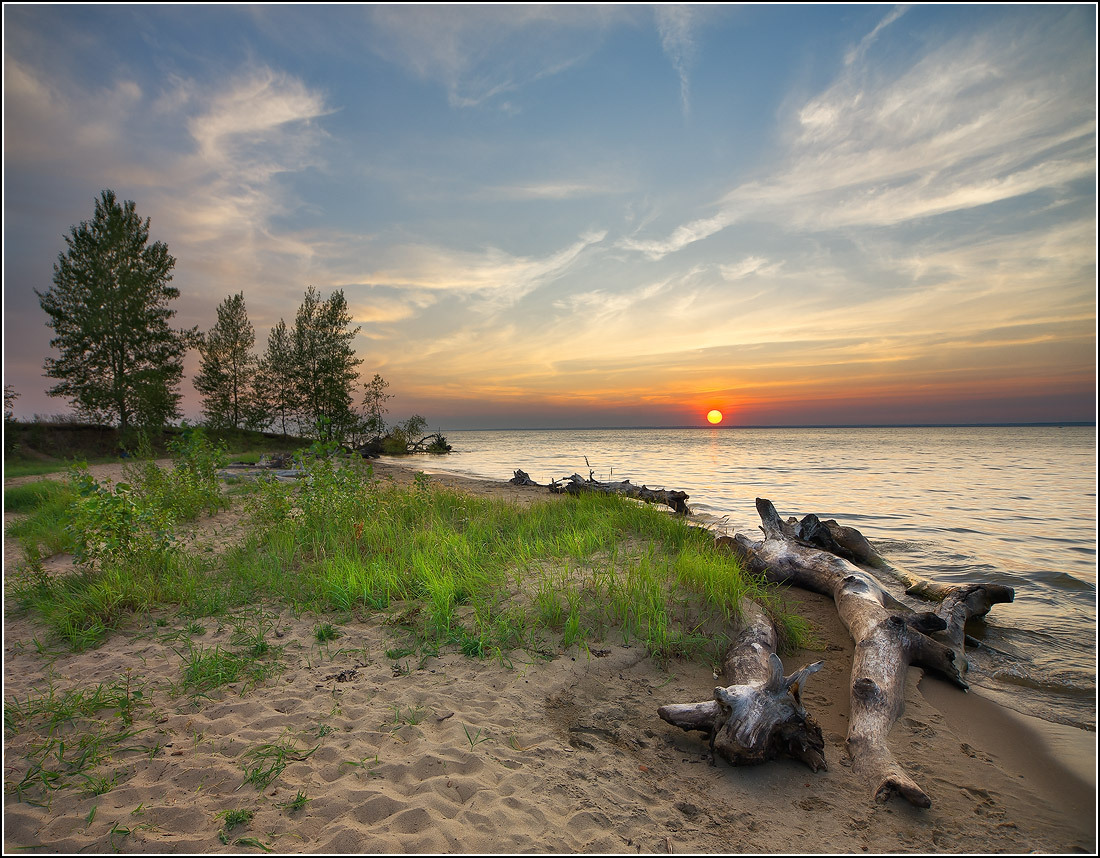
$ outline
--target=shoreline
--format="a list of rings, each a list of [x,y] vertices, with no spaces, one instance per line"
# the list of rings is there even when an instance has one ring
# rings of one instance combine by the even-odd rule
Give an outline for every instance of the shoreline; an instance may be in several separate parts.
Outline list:
[[[706,741],[663,723],[655,713],[660,704],[708,699],[716,682],[709,666],[681,661],[659,666],[640,649],[610,637],[587,655],[574,649],[545,661],[521,657],[506,665],[445,651],[420,663],[393,657],[394,629],[372,614],[314,617],[275,607],[286,669],[256,687],[235,684],[192,702],[158,692],[149,695],[154,711],[143,735],[164,747],[159,753],[118,760],[118,785],[99,796],[71,788],[54,793],[49,810],[29,804],[5,791],[4,851],[84,852],[235,852],[251,837],[280,852],[462,852],[925,853],[1093,852],[1096,845],[1095,781],[1082,777],[1096,734],[1050,730],[973,693],[964,694],[915,668],[907,672],[904,710],[890,734],[890,748],[932,797],[933,807],[921,811],[896,798],[881,805],[845,763],[852,643],[830,597],[787,589],[789,606],[812,622],[816,642],[784,659],[789,669],[824,658],[825,666],[803,689],[805,705],[823,727],[828,769],[816,773],[790,760],[743,768],[705,764]],[[169,641],[186,619],[163,613],[138,616],[91,651],[43,653],[28,644],[36,630],[30,620],[4,616],[4,698],[22,700],[52,684],[58,691],[114,681],[127,669],[162,688],[179,679],[180,657]],[[250,749],[282,741],[315,750],[295,761],[262,792],[241,781]],[[465,493],[523,504],[567,498],[534,488],[449,473],[430,473],[432,483]],[[222,618],[200,618],[206,630],[196,641],[206,648],[228,644],[233,628]],[[421,461],[373,463],[376,476],[410,484]],[[17,776],[24,736],[5,734],[6,786]],[[339,626],[343,637],[329,649],[315,643],[312,630],[321,619]],[[253,821],[222,840],[225,810],[255,810]],[[297,790],[310,797],[304,810],[286,810]],[[226,522],[217,521],[214,539],[226,532]]]
[[[944,716],[954,728],[972,744],[1005,756],[1020,772],[1020,777],[1044,782],[1047,789],[1056,790],[1071,798],[1070,804],[1076,814],[1090,811],[1096,818],[1097,760],[1097,733],[1083,728],[1050,721],[1020,712],[973,688],[962,695],[919,668],[909,668],[923,675],[918,682],[922,696]],[[421,470],[439,483],[461,490],[477,486],[480,492],[491,492],[494,486],[504,490],[517,489],[532,499],[561,497],[548,493],[544,488],[516,487],[508,483],[468,474],[418,468],[411,462],[373,460],[388,476],[397,471],[412,473]],[[795,603],[803,602],[804,595],[818,596],[795,588],[785,589]],[[721,519],[701,513],[699,520],[704,524],[721,524]],[[989,742],[990,733],[1006,738],[1003,743]],[[1092,791],[1092,801],[1084,801],[1084,794]]]

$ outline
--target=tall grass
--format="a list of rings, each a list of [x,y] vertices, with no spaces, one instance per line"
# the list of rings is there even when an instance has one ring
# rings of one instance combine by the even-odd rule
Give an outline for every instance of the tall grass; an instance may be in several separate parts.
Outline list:
[[[26,517],[13,522],[6,530],[6,536],[18,540],[28,558],[71,551],[74,545],[72,537],[66,530],[70,509],[77,496],[70,485],[54,480],[41,480],[4,490],[4,508],[6,512],[22,514]]]
[[[641,643],[657,658],[713,654],[724,647],[745,596],[776,607],[764,583],[749,578],[731,557],[712,550],[710,536],[659,510],[617,496],[591,495],[534,504],[527,508],[441,489],[421,474],[409,488],[379,480],[362,460],[342,462],[331,456],[305,454],[301,484],[261,481],[248,498],[249,535],[245,542],[210,561],[154,549],[110,556],[65,579],[33,578],[13,591],[18,603],[37,612],[58,635],[76,647],[92,646],[130,613],[168,606],[197,618],[267,601],[289,604],[297,610],[399,613],[411,646],[429,654],[450,646],[474,656],[506,659],[515,648],[544,654],[548,647],[583,647],[610,635]],[[797,637],[799,628],[788,622],[787,635]]]

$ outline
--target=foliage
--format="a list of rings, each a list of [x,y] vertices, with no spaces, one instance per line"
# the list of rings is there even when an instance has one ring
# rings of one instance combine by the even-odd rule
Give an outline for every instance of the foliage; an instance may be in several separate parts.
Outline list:
[[[5,535],[18,541],[22,546],[26,558],[35,561],[40,557],[71,550],[72,541],[65,529],[68,518],[68,511],[75,498],[71,488],[64,483],[56,480],[40,480],[4,490],[4,512],[20,513],[26,516],[7,525]]]
[[[70,508],[67,530],[73,540],[74,554],[80,562],[100,562],[163,554],[173,545],[173,526],[179,521],[192,519],[203,512],[213,513],[224,505],[217,472],[225,463],[225,447],[212,444],[200,429],[185,427],[185,431],[169,445],[176,459],[171,470],[162,470],[152,460],[125,468],[126,481],[113,485],[95,480],[84,465],[75,465],[70,470],[69,483],[77,498]]]
[[[168,449],[174,460],[171,470],[165,471],[149,460],[142,468],[126,468],[127,476],[137,479],[141,494],[148,504],[167,510],[175,520],[192,520],[202,513],[213,514],[225,506],[218,473],[227,463],[226,444],[212,442],[201,428],[184,425],[181,434],[168,442]]]
[[[714,551],[710,537],[666,514],[619,497],[594,495],[540,503],[524,508],[441,489],[420,473],[409,487],[378,479],[362,458],[333,455],[334,442],[319,442],[297,455],[304,477],[296,483],[262,482],[252,498],[247,540],[217,556],[160,550],[155,541],[157,521],[144,520],[158,494],[139,481],[124,489],[85,484],[88,519],[98,528],[103,560],[67,577],[34,572],[14,578],[8,593],[15,607],[33,610],[57,635],[77,649],[95,644],[134,612],[173,606],[184,616],[199,618],[249,605],[253,612],[233,622],[232,648],[190,648],[185,652],[181,688],[205,694],[228,682],[262,682],[279,668],[274,615],[255,608],[269,600],[289,605],[295,611],[388,611],[395,639],[386,657],[436,653],[445,647],[508,664],[515,649],[539,656],[563,647],[585,649],[612,633],[641,644],[657,659],[700,656],[717,660],[726,647],[743,597],[756,599],[782,624],[785,644],[804,635],[767,588],[744,573],[733,558]],[[195,439],[183,458],[212,461]],[[321,644],[331,638],[331,623],[321,623],[313,634]]]
[[[75,465],[70,469],[69,482],[78,499],[70,506],[67,530],[73,542],[73,552],[78,562],[90,562],[133,559],[136,555],[159,554],[168,550],[173,540],[172,526],[175,522],[166,509],[142,503],[132,484],[121,482],[113,486],[109,481],[102,484],[91,476],[86,466]]]
[[[419,415],[414,414],[404,422],[396,424],[382,442],[383,452],[392,455],[401,455],[409,452],[422,434],[427,425],[426,419]]]
[[[248,318],[242,292],[226,298],[217,309],[217,323],[199,339],[198,348],[202,359],[200,370],[193,381],[194,387],[202,395],[203,411],[208,426],[212,428],[240,428],[245,425],[252,426],[263,416],[258,413],[254,400],[253,384],[258,362],[252,351],[255,340],[254,328]]]
[[[4,385],[4,419],[5,423],[12,421],[14,417],[14,406],[15,400],[19,398],[20,394],[16,392],[12,385]]]
[[[95,422],[117,422],[123,431],[133,425],[158,427],[179,416],[179,385],[183,371],[183,356],[196,332],[170,329],[169,321],[175,312],[168,305],[180,292],[169,284],[175,261],[162,241],[149,244],[149,219],[139,219],[133,200],[120,204],[111,190],[104,190],[95,204],[94,220],[80,222],[65,239],[67,247],[54,266],[53,287],[45,293],[36,292],[55,335],[49,344],[60,351],[60,357],[45,359],[45,374],[60,381],[47,394],[68,399],[78,414]]]

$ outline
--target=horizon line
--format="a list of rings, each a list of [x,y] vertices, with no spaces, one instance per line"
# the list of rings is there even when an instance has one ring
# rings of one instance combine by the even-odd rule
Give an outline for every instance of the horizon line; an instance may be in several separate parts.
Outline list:
[[[846,429],[869,428],[979,428],[1070,427],[1096,427],[1097,421],[1068,421],[1015,422],[947,423],[863,423],[841,424],[753,424],[719,425],[682,424],[674,425],[621,426],[509,427],[448,428],[437,430],[450,432],[467,431],[614,431],[674,429],[726,430],[745,429]]]

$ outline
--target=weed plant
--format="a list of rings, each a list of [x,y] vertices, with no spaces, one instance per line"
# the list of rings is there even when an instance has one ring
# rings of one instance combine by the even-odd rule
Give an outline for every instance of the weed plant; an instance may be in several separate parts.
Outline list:
[[[313,754],[320,746],[318,745],[310,749],[300,749],[287,739],[277,743],[266,743],[251,749],[244,754],[244,763],[245,777],[243,783],[250,783],[258,790],[263,790],[280,776],[290,762],[303,761]]]
[[[276,806],[291,811],[295,811],[303,809],[312,799],[306,796],[308,795],[299,789],[294,798],[286,802],[276,804]]]

